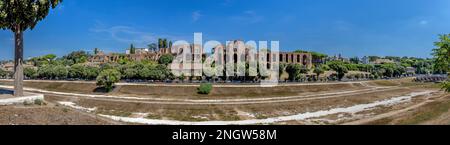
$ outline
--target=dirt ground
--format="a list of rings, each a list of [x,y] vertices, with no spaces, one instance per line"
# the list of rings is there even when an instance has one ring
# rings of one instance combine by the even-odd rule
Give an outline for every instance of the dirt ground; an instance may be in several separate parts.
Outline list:
[[[81,112],[64,107],[48,104],[43,106],[35,105],[27,105],[5,106],[0,106],[0,125],[107,125],[122,124],[101,118],[94,115]]]
[[[379,101],[407,95],[413,92],[430,91],[439,91],[435,84],[414,83],[409,79],[387,81],[383,80],[360,83],[351,83],[295,86],[286,86],[269,88],[247,87],[215,87],[211,95],[197,95],[195,86],[158,86],[136,85],[120,85],[111,93],[96,92],[94,83],[40,82],[26,82],[25,86],[44,90],[85,94],[94,94],[118,96],[135,96],[145,98],[156,98],[181,100],[181,105],[173,102],[164,100],[139,100],[115,98],[101,98],[78,96],[72,96],[52,94],[44,94],[49,105],[43,106],[16,106],[0,107],[0,124],[121,124],[98,116],[99,114],[126,117],[134,117],[139,116],[149,119],[176,120],[181,121],[230,121],[256,119],[263,119],[331,109],[347,107]],[[354,114],[336,114],[307,120],[279,122],[275,124],[342,124],[358,120],[373,119],[360,124],[450,124],[450,96],[446,96],[441,92],[432,94],[440,97],[420,96],[407,103],[399,104],[394,106],[380,107]],[[244,104],[236,104],[190,103],[183,104],[184,99],[259,99],[272,97],[269,101],[250,101]],[[71,102],[83,108],[96,108],[95,111],[89,113],[60,105],[54,105],[62,101]],[[331,94],[326,93],[345,92],[349,91],[353,93]],[[9,85],[9,82],[0,81],[0,85]],[[337,121],[327,121],[337,119]],[[340,118],[349,118],[343,120]]]
[[[381,118],[370,122],[364,123],[370,125],[450,125],[450,94],[442,94],[440,97],[429,101],[420,106],[413,108],[405,110],[405,111],[394,114],[388,117]]]
[[[98,90],[96,84],[91,82],[79,83],[57,82],[51,82],[45,81],[41,82],[25,81],[23,86],[37,89],[41,89],[51,91],[75,93],[88,94],[99,94],[121,96],[134,96],[150,98],[166,98],[189,99],[209,99],[213,98],[217,99],[232,98],[257,98],[263,96],[267,97],[286,96],[300,95],[317,93],[318,92],[331,92],[339,90],[340,91],[361,89],[366,88],[359,83],[337,84],[315,85],[314,84],[301,86],[302,87],[294,86],[272,87],[268,88],[254,87],[214,87],[209,95],[201,95],[197,93],[197,86],[157,86],[135,85],[119,85],[110,93],[104,93]],[[13,82],[2,80],[0,80],[0,85],[7,85],[11,86]]]

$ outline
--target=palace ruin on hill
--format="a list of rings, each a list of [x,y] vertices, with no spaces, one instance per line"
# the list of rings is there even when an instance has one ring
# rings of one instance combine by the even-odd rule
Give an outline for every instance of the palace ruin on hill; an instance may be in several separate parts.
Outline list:
[[[145,48],[136,48],[134,54],[131,54],[129,48],[124,54],[114,53],[105,54],[104,52],[100,52],[90,58],[89,61],[92,64],[100,64],[114,62],[118,62],[122,59],[125,59],[135,61],[140,61],[147,60],[156,61],[162,56],[168,54],[172,55],[176,57],[183,53],[184,48],[188,48],[192,53],[197,48],[201,48],[200,46],[190,45],[188,46],[184,45],[178,45],[171,48],[162,48],[157,51],[153,51]],[[313,66],[312,59],[312,53],[280,52],[279,53],[279,57],[274,59],[279,59],[279,63],[286,63],[299,64],[306,67],[310,68]],[[246,47],[244,51],[243,57],[238,57],[238,48],[234,48],[231,56],[234,56],[234,61],[236,64],[237,59],[241,58],[245,60],[245,62],[249,62],[251,57],[249,52],[250,48]],[[197,60],[201,60],[207,56],[203,49],[198,49],[202,52],[197,52],[197,54],[193,54],[189,59],[192,59],[192,63],[195,57]],[[229,51],[228,53],[223,45],[216,46],[212,51],[216,51],[222,49],[224,53],[222,59],[222,60],[228,58],[225,56],[230,56]],[[271,59],[273,63],[273,58],[277,56],[267,54],[268,67],[270,67]],[[252,58],[258,58],[258,54],[254,54],[256,55]],[[243,43],[240,41],[235,41],[235,43]]]

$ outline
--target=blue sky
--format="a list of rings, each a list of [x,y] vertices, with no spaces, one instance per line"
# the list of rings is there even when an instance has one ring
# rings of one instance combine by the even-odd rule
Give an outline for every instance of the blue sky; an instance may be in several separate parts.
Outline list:
[[[227,40],[241,39],[246,40],[278,40],[282,50],[287,51],[298,49],[317,51],[333,55],[339,53],[348,56],[381,55],[430,57],[430,53],[438,34],[450,33],[450,0],[163,0],[65,0],[61,6],[52,11],[50,15],[33,30],[25,32],[25,57],[42,55],[51,53],[62,55],[74,50],[85,50],[90,51],[97,47],[108,52],[122,52],[132,43],[138,46],[143,47],[161,37],[177,40],[192,40],[194,32],[202,32],[204,41],[209,40],[217,40],[223,43]],[[13,55],[13,36],[11,32],[4,30],[0,30],[0,59],[11,59]]]

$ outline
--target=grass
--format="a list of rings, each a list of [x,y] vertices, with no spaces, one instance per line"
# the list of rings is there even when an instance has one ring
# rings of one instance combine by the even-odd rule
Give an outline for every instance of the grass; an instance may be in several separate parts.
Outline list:
[[[450,100],[445,100],[447,101],[437,102],[433,102],[429,104],[428,104],[416,112],[410,117],[406,119],[400,120],[398,124],[407,125],[418,124],[434,119],[439,117],[450,110]]]
[[[257,113],[255,116],[256,119],[266,119],[269,117],[265,115],[260,113]]]

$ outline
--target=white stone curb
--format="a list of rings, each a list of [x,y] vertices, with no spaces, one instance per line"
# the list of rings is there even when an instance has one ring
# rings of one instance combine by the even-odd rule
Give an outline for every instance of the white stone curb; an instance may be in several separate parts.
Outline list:
[[[30,103],[34,103],[35,100],[44,100],[44,95],[42,94],[34,94],[27,96],[23,97],[19,97],[3,99],[0,99],[0,106],[11,105],[19,104]]]

